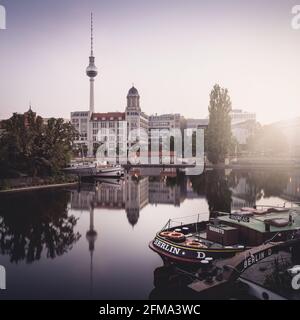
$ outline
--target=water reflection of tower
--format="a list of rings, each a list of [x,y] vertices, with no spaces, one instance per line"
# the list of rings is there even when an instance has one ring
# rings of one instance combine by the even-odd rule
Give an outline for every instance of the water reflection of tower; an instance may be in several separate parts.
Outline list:
[[[134,227],[138,221],[139,217],[140,210],[148,204],[149,200],[149,178],[147,177],[137,179],[128,175],[126,178],[126,200],[125,207],[128,220],[130,224]]]
[[[93,291],[93,255],[95,247],[95,242],[97,238],[97,233],[94,228],[94,209],[92,205],[90,208],[90,227],[86,234],[86,238],[87,238],[89,244],[90,258],[90,285],[91,295]]]

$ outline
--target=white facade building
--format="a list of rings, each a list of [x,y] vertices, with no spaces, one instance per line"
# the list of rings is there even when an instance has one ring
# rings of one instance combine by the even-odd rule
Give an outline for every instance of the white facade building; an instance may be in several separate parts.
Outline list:
[[[138,141],[143,142],[148,142],[148,137],[149,123],[148,116],[141,110],[140,103],[140,97],[138,91],[134,86],[129,91],[127,97],[127,104],[125,112],[115,112],[99,113],[87,111],[77,111],[71,113],[71,122],[79,134],[78,138],[75,142],[75,144],[85,144],[89,150],[90,139],[92,142],[92,152],[94,153],[99,144],[106,143],[110,150],[125,149],[128,140],[130,146]],[[109,154],[113,155],[113,151]]]
[[[137,89],[133,86],[129,91],[127,97],[127,104],[125,112],[125,117],[127,124],[128,139],[130,144],[134,143],[137,139],[138,140],[144,143],[144,142],[148,142],[148,138],[149,120],[147,115],[141,110],[140,103],[140,96]]]
[[[169,130],[176,129],[180,129],[181,127],[181,118],[180,114],[168,114],[158,115],[157,114],[149,116],[149,129],[150,131],[156,129],[162,130],[165,129]]]
[[[185,127],[188,129],[205,129],[207,128],[209,123],[209,119],[208,118],[206,119],[186,119],[185,123]]]
[[[233,109],[230,114],[231,120],[231,124],[233,125],[245,122],[250,120],[256,122],[256,115],[255,113],[251,113],[244,111],[240,109]]]

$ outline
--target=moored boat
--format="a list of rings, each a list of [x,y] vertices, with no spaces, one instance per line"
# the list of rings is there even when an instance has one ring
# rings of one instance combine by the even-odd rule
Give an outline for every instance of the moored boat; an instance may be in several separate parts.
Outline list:
[[[117,165],[115,166],[107,166],[97,167],[97,177],[112,177],[119,178],[124,175],[124,170],[121,166]]]
[[[96,162],[81,162],[83,163],[78,163],[72,164],[68,167],[63,170],[67,173],[77,175],[81,177],[85,177],[100,178],[102,177],[107,178],[119,178],[123,176],[124,174],[124,169],[119,165],[103,165],[99,164]]]
[[[286,241],[292,239],[300,229],[300,211],[299,207],[290,208],[278,207],[258,207],[254,208],[243,208],[242,210],[229,213],[218,212],[216,218],[206,221],[199,222],[199,216],[189,217],[173,220],[169,220],[166,226],[160,231],[156,235],[149,245],[152,250],[156,252],[165,260],[177,263],[206,264],[212,259],[220,259],[228,257],[268,242]],[[195,222],[189,223],[184,222],[188,219],[194,219]]]

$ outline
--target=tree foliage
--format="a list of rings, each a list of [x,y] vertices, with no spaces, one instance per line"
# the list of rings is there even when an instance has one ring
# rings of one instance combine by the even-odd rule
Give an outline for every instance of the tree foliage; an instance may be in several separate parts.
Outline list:
[[[31,176],[38,176],[53,175],[58,173],[60,169],[67,165],[70,159],[72,148],[72,144],[76,135],[76,131],[70,123],[65,123],[63,119],[57,119],[51,118],[45,124],[41,117],[30,111],[25,114],[14,114],[10,119],[3,121],[3,127],[4,131],[0,139],[0,176],[11,176],[12,173],[19,174],[23,174]]]
[[[222,89],[219,85],[215,85],[210,95],[209,116],[209,123],[206,136],[207,142],[206,146],[207,148],[207,156],[209,161],[214,164],[223,163],[228,155],[232,143],[231,122],[230,114],[231,108],[231,101],[227,89]]]

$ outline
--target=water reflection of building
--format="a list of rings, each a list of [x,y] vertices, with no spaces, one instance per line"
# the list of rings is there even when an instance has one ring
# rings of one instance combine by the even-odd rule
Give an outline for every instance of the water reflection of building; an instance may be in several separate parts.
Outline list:
[[[158,204],[171,204],[175,206],[179,206],[181,202],[181,194],[180,185],[175,185],[171,187],[171,186],[167,185],[165,180],[158,180],[156,181],[151,181],[149,184],[149,203],[157,205]]]
[[[125,207],[129,223],[133,226],[138,222],[140,211],[148,204],[149,200],[149,178],[145,177],[141,179],[135,181],[129,174],[126,178],[126,196]]]
[[[113,209],[125,209],[127,214],[128,220],[131,225],[135,225],[138,220],[140,211],[149,203],[149,178],[147,177],[137,179],[134,177],[127,175],[124,181],[105,180],[101,181],[97,184],[83,184],[80,190],[73,190],[71,193],[71,209],[76,210],[90,210],[90,208]]]
[[[82,184],[80,190],[73,190],[71,193],[71,209],[76,210],[83,210],[87,211],[91,208],[110,209],[125,209],[129,223],[133,226],[137,224],[141,210],[150,203],[155,205],[160,204],[167,204],[175,206],[179,206],[186,199],[188,194],[189,198],[199,198],[195,192],[194,193],[191,186],[187,192],[189,182],[185,180],[179,183],[173,178],[168,178],[164,176],[148,177],[126,175],[124,180],[117,181],[115,180],[105,180],[101,181],[97,184]]]

